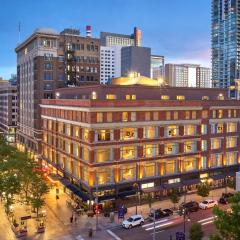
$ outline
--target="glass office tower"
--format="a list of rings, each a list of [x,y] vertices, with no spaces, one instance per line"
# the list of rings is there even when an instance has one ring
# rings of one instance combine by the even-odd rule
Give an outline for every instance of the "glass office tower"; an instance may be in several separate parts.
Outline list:
[[[240,28],[237,27],[240,23],[239,18],[240,4],[240,0],[212,0],[212,73],[213,87],[229,88],[229,93],[230,97],[235,98],[236,96],[236,80],[239,79],[239,70],[240,36]]]

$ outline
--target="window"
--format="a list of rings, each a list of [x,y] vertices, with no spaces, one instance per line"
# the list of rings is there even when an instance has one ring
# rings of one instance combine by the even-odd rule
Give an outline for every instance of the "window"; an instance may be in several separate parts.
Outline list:
[[[154,121],[158,121],[159,120],[159,116],[158,112],[153,112],[153,119]]]
[[[145,121],[150,121],[151,116],[150,118],[150,112],[145,112]]]
[[[111,112],[107,112],[107,122],[112,122],[112,113]]]
[[[192,111],[192,119],[196,119],[196,111]]]
[[[126,95],[126,100],[136,100],[136,95]]]
[[[223,158],[222,154],[211,154],[210,161],[210,166],[211,168],[220,167],[223,165]]]
[[[83,131],[83,139],[84,141],[88,141],[89,139],[89,130],[86,128],[84,128]]]
[[[48,71],[45,71],[44,74],[44,80],[53,80],[53,73]]]
[[[202,96],[202,100],[209,100],[209,96]]]
[[[213,110],[212,113],[212,117],[215,118],[216,118],[216,110]]]
[[[53,85],[48,83],[46,84],[44,84],[44,90],[53,90]]]
[[[146,177],[151,177],[155,176],[155,163],[145,163],[143,169],[143,176]]]
[[[79,127],[75,126],[73,128],[73,136],[75,137],[79,137],[79,131],[80,133]]]
[[[207,140],[202,140],[201,143],[201,150],[203,151],[207,151]]]
[[[121,181],[124,181],[135,180],[136,176],[136,164],[127,164],[129,165],[125,165],[121,166],[120,171]]]
[[[230,132],[236,132],[237,130],[237,123],[227,123],[227,130],[228,134]]]
[[[179,130],[178,126],[172,125],[168,126],[164,128],[165,137],[175,137],[179,135]]]
[[[162,95],[161,98],[161,100],[169,100],[170,99],[168,95]]]
[[[167,160],[165,163],[165,173],[166,175],[170,175],[175,173],[176,166],[174,165],[176,165],[175,160]]]
[[[194,125],[185,125],[184,128],[184,135],[191,136],[196,135],[196,126]]]
[[[219,119],[223,118],[223,110],[218,110],[218,117]]]
[[[184,157],[183,164],[183,171],[186,172],[197,170],[197,159],[194,157],[186,157],[185,159]]]
[[[121,158],[125,160],[131,159],[135,159],[136,155],[135,151],[135,147],[133,146],[123,146],[125,147],[121,147]]]
[[[89,161],[89,150],[85,145],[82,149],[82,159],[85,161]]]
[[[228,148],[232,148],[237,147],[237,139],[239,138],[235,137],[227,137],[226,140],[226,147]]]
[[[75,158],[79,157],[79,148],[78,144],[74,143],[73,146],[73,153],[74,157],[77,157]]]
[[[233,165],[237,164],[237,152],[228,152],[227,155],[227,165]]]
[[[127,140],[136,139],[137,137],[137,129],[133,128],[125,128],[121,129],[121,140]]]
[[[166,112],[166,120],[171,120],[171,112],[167,111],[169,112]]]
[[[131,121],[136,121],[136,112],[131,112]]]
[[[236,118],[237,116],[237,110],[234,109],[233,112],[233,117]]]
[[[185,96],[181,95],[179,95],[175,98],[178,100],[185,100]]]
[[[173,155],[178,154],[179,150],[179,144],[177,143],[168,143],[164,145],[164,154],[169,155]]]
[[[71,125],[70,124],[66,124],[65,129],[65,133],[67,136],[71,136]]]
[[[174,116],[174,120],[178,120],[178,112],[176,111],[175,110],[173,116],[174,114],[173,118]]]
[[[208,117],[208,111],[207,110],[203,110],[202,113],[202,117],[203,119],[207,119]]]
[[[111,153],[111,149],[99,149],[95,150],[95,162],[99,163],[108,162],[106,161],[111,161],[112,159]]]
[[[94,90],[91,94],[91,99],[96,100],[97,98],[97,94]]]
[[[127,122],[128,120],[128,112],[122,112],[122,120],[123,122]]]
[[[207,133],[207,124],[201,124],[201,133],[202,135],[206,135]]]
[[[52,70],[52,68],[53,68],[51,63],[44,63],[44,70]]]
[[[155,138],[158,136],[158,128],[154,126],[150,126],[148,127],[144,127],[143,132],[144,138],[150,139]]]
[[[184,153],[195,153],[197,149],[197,142],[193,141],[188,141],[184,143]]]
[[[221,147],[221,138],[212,138],[211,141],[211,147],[212,151],[214,149],[220,149]]]
[[[97,131],[95,137],[96,135],[96,140],[99,141],[110,141],[111,139],[111,131],[109,130],[99,130]]]
[[[231,117],[232,110],[228,110],[228,118],[232,118]]]
[[[200,169],[206,169],[207,167],[207,157],[206,156],[202,156],[200,160]]]
[[[190,111],[185,111],[185,118],[186,120],[190,119]]]
[[[107,94],[106,97],[107,100],[113,100],[117,99],[117,96],[114,94]]]
[[[103,113],[97,113],[97,123],[99,123],[103,122]]]
[[[97,185],[102,185],[112,183],[113,175],[113,169],[111,168],[98,168],[96,172],[96,179],[95,184],[97,180],[98,181]]]
[[[154,157],[158,155],[158,145],[154,144],[145,144],[143,149],[143,153],[144,157]]]
[[[223,133],[223,123],[220,123],[216,124],[212,124],[211,127],[211,132],[212,134],[216,134]]]

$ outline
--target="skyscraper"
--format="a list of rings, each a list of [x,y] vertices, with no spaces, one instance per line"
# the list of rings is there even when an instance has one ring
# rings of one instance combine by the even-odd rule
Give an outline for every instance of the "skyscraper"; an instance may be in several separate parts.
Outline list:
[[[236,97],[236,79],[239,79],[240,73],[239,71],[240,67],[239,62],[240,54],[240,48],[239,50],[240,42],[240,29],[238,28],[240,12],[239,13],[240,0],[212,0],[212,64],[213,74],[212,72],[213,87],[229,88],[229,93],[232,98]]]
[[[164,56],[152,55],[151,56],[151,78],[154,79],[164,79]]]

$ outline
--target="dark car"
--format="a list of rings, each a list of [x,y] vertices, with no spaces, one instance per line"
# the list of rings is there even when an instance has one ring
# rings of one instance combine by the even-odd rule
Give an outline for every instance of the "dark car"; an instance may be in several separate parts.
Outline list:
[[[219,199],[219,203],[224,204],[228,204],[229,202],[229,198],[230,198],[235,194],[229,193],[222,193],[222,197]]]
[[[156,209],[158,210],[155,210],[155,218],[156,220],[170,216],[171,214],[160,209]],[[154,211],[152,210],[149,215],[150,220],[154,220]]]
[[[180,208],[181,210],[186,209],[187,212],[195,212],[199,210],[199,205],[198,203],[194,201],[189,201],[191,202],[183,203],[181,204]]]
[[[164,209],[161,211],[168,213],[169,215],[173,215],[173,211],[170,209]]]

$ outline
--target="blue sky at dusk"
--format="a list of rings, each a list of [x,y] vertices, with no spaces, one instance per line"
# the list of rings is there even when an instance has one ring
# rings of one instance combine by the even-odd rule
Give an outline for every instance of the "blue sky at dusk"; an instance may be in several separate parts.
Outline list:
[[[0,33],[1,44],[0,45],[0,77],[9,78],[11,73],[16,73],[16,58],[14,50],[18,42],[18,24],[21,20],[21,41],[28,37],[37,27],[49,27],[60,31],[67,27],[78,28],[85,34],[85,25],[91,25],[94,37],[99,37],[100,31],[104,31],[131,34],[135,25],[141,28],[143,33],[143,45],[152,48],[152,53],[166,56],[166,62],[200,63],[204,66],[210,66],[210,42],[211,38],[210,34],[211,26],[211,0],[7,0],[1,0]]]

